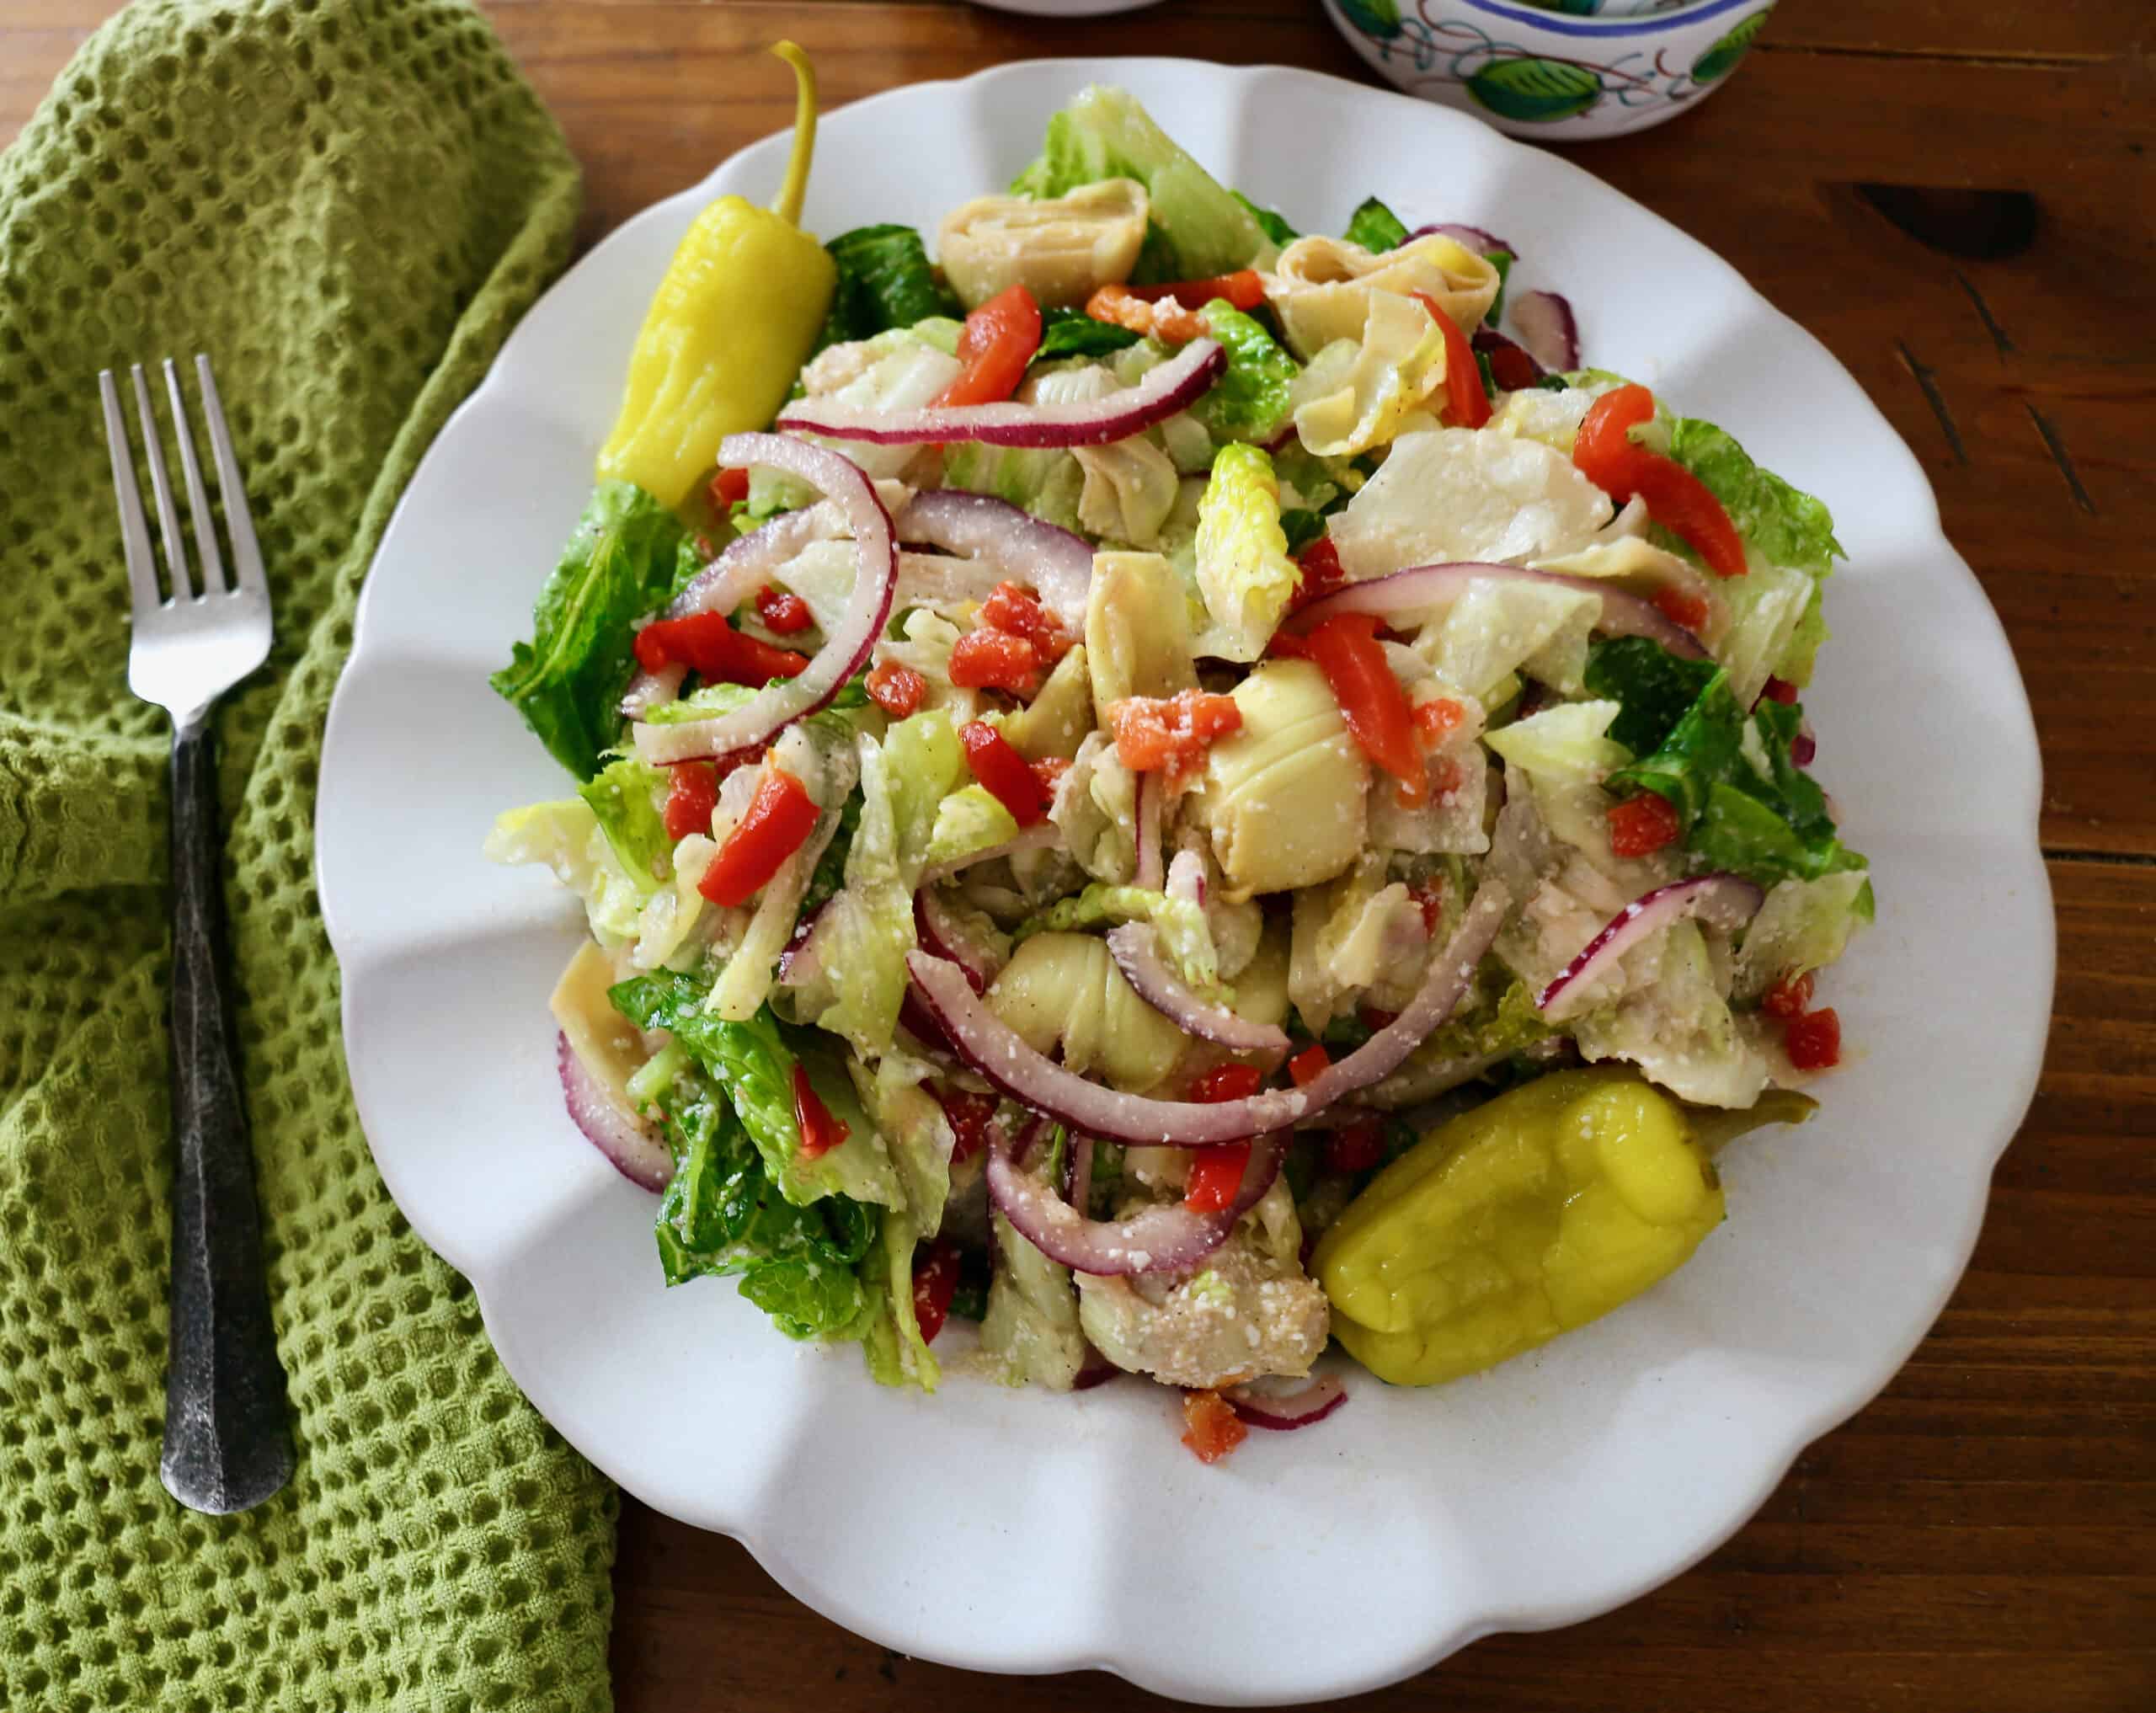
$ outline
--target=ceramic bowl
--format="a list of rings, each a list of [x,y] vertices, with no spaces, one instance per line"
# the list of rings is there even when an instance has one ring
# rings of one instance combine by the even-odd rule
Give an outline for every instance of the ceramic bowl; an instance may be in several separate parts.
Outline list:
[[[1614,8],[1633,0],[1604,0],[1602,11],[1586,16],[1503,0],[1324,0],[1325,8],[1353,48],[1391,83],[1409,93],[1460,108],[1514,136],[1562,143],[1619,135],[1662,123],[1727,82],[1774,9],[1771,0],[1701,0],[1647,14],[1620,13]]]

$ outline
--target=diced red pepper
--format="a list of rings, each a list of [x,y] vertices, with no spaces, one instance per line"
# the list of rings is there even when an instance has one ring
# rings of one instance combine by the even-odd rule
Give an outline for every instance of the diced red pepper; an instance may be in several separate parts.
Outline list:
[[[1044,792],[1052,799],[1063,777],[1073,764],[1066,758],[1051,756],[1036,759],[1028,763],[1031,770]]]
[[[1327,1050],[1321,1042],[1313,1044],[1289,1059],[1287,1066],[1291,1080],[1298,1088],[1305,1087],[1326,1069],[1331,1062]]]
[[[1763,694],[1769,699],[1785,705],[1796,705],[1799,700],[1801,690],[1794,682],[1777,676],[1769,676],[1764,687]]]
[[[905,719],[919,710],[928,687],[923,675],[909,667],[888,660],[875,666],[867,675],[864,686],[868,696],[891,719]]]
[[[1657,793],[1647,790],[1613,806],[1607,814],[1612,852],[1625,858],[1646,856],[1677,841],[1682,832],[1682,820],[1675,807]]]
[[[850,1127],[835,1118],[814,1089],[805,1067],[797,1062],[793,1066],[792,1081],[796,1119],[799,1137],[798,1152],[803,1159],[814,1161],[843,1143],[850,1134]]]
[[[1084,305],[1087,317],[1179,344],[1209,334],[1209,326],[1200,315],[1176,305],[1171,298],[1150,302],[1127,286],[1110,283],[1097,289]]]
[[[1433,878],[1417,882],[1409,888],[1409,895],[1418,907],[1427,936],[1434,937],[1442,921],[1444,905],[1444,889],[1442,882]]]
[[[1576,467],[1621,506],[1636,494],[1644,499],[1652,520],[1683,537],[1716,574],[1726,578],[1745,574],[1748,569],[1742,538],[1719,500],[1694,474],[1675,461],[1636,444],[1630,432],[1653,419],[1655,401],[1648,389],[1633,383],[1604,394],[1588,408],[1576,440],[1572,458]]]
[[[713,478],[710,488],[710,496],[714,510],[724,514],[734,504],[747,501],[750,490],[750,472],[744,467],[721,468]]]
[[[1330,536],[1321,536],[1306,545],[1296,559],[1300,575],[1297,587],[1290,599],[1289,611],[1292,613],[1342,586],[1347,579],[1336,546]]]
[[[1021,829],[1033,826],[1044,819],[1049,799],[1024,758],[994,727],[983,721],[973,721],[961,728],[959,734],[974,776],[1009,811]]]
[[[948,1241],[938,1239],[916,1250],[913,1277],[913,1299],[915,1318],[924,1343],[932,1343],[946,1321],[958,1281],[960,1262],[958,1248]]]
[[[1006,400],[1015,392],[1041,342],[1043,323],[1038,304],[1023,284],[1015,284],[969,313],[959,338],[957,354],[964,371],[933,402],[936,407],[966,406]]]
[[[1045,611],[1037,593],[1011,581],[999,582],[980,608],[979,621],[984,626],[1031,642],[1040,660],[1049,664],[1059,659],[1074,644],[1054,616]]]
[[[1802,1070],[1825,1070],[1838,1065],[1840,1055],[1840,1027],[1837,1012],[1831,1007],[1813,1011],[1790,1020],[1785,1027],[1785,1046],[1793,1066]]]
[[[1408,699],[1375,638],[1380,622],[1373,614],[1347,614],[1324,622],[1304,638],[1310,657],[1325,675],[1351,734],[1371,761],[1399,781],[1402,802],[1420,803],[1427,796],[1428,781]]]
[[[1196,1102],[1220,1103],[1247,1098],[1257,1093],[1263,1086],[1264,1076],[1255,1066],[1233,1062],[1218,1065],[1201,1075],[1193,1084],[1188,1098]]]
[[[716,766],[710,761],[690,761],[672,767],[662,819],[668,838],[676,842],[692,833],[709,833],[712,814],[717,802],[718,782]]]
[[[937,1088],[934,1091],[956,1137],[951,1161],[955,1165],[980,1152],[987,1145],[990,1129],[998,1104],[993,1095],[958,1089]]]
[[[1654,606],[1671,622],[1689,631],[1698,632],[1706,624],[1710,616],[1710,610],[1705,598],[1666,585],[1653,596]]]
[[[1168,698],[1131,696],[1109,703],[1106,710],[1108,726],[1115,738],[1118,759],[1134,772],[1164,771],[1177,776],[1199,764],[1210,744],[1241,728],[1241,711],[1231,696],[1188,689]]]
[[[1375,1119],[1363,1119],[1327,1133],[1323,1150],[1326,1170],[1337,1174],[1347,1175],[1369,1171],[1381,1162],[1385,1152],[1385,1135],[1382,1124]]]
[[[1809,971],[1794,977],[1784,976],[1767,990],[1762,999],[1762,1010],[1769,1016],[1785,1019],[1793,1019],[1801,1016],[1809,1009],[1813,993],[1814,978]]]
[[[1143,302],[1154,302],[1171,300],[1187,310],[1198,310],[1214,299],[1225,299],[1235,308],[1247,312],[1265,301],[1262,280],[1256,270],[1246,269],[1223,275],[1161,284],[1127,287],[1131,296]]]
[[[1193,1213],[1217,1213],[1229,1209],[1235,1200],[1248,1166],[1251,1146],[1247,1141],[1212,1145],[1193,1150],[1184,1202]]]
[[[700,878],[697,888],[703,896],[726,908],[741,905],[768,883],[784,862],[803,843],[815,826],[820,811],[800,782],[782,767],[769,766],[747,808]]]
[[[761,686],[771,678],[797,676],[808,664],[806,655],[780,648],[736,632],[722,613],[705,612],[675,620],[656,620],[637,632],[634,643],[635,656],[645,670],[655,673],[675,663],[689,666],[706,681]]]
[[[1417,291],[1411,294],[1427,309],[1441,332],[1445,350],[1446,419],[1453,427],[1481,429],[1491,419],[1492,407],[1468,337],[1428,293]]]
[[[953,648],[948,666],[949,680],[956,688],[995,688],[1017,694],[1028,693],[1037,686],[1040,664],[1039,655],[1031,641],[994,628],[981,627],[963,635]]]
[[[759,590],[755,601],[755,609],[765,626],[776,634],[793,634],[809,628],[814,622],[813,613],[805,600],[797,595],[778,590],[767,584]]]
[[[1248,1429],[1230,1403],[1214,1391],[1193,1391],[1185,1393],[1182,1408],[1187,1428],[1180,1440],[1203,1463],[1210,1465],[1225,1457],[1247,1437]]]
[[[1466,715],[1463,704],[1450,698],[1440,696],[1414,705],[1412,719],[1418,736],[1430,747],[1439,747],[1465,724]]]

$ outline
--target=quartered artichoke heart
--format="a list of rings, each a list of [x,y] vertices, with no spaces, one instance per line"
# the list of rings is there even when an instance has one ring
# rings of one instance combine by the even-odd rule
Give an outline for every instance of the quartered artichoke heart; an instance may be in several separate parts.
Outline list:
[[[1335,339],[1361,339],[1373,292],[1426,293],[1464,330],[1479,323],[1499,290],[1499,277],[1491,262],[1449,237],[1435,233],[1418,237],[1389,252],[1376,254],[1348,240],[1318,236],[1300,237],[1282,252],[1267,281],[1267,296],[1295,355],[1306,361]]]
[[[969,310],[1016,284],[1023,284],[1043,307],[1078,307],[1100,286],[1125,281],[1135,263],[1146,230],[1150,209],[1146,190],[1134,179],[1112,179],[1090,184],[1052,200],[996,195],[965,202],[947,216],[939,232],[937,259]]]

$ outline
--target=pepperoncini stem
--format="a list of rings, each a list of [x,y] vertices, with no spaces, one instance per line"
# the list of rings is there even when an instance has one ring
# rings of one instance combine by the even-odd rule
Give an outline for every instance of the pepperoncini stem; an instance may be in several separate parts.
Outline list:
[[[792,148],[787,174],[771,211],[787,223],[798,226],[813,157],[818,118],[817,83],[813,66],[805,52],[791,40],[781,40],[770,50],[793,69],[797,82],[797,111]]]

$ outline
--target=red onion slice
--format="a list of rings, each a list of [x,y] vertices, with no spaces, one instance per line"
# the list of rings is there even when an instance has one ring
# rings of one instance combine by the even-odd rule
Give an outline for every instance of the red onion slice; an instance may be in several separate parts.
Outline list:
[[[998,971],[998,961],[990,948],[984,946],[953,915],[949,905],[932,887],[923,887],[915,895],[915,925],[919,943],[935,955],[959,964],[976,995],[983,994]]]
[[[1105,941],[1118,968],[1141,999],[1188,1033],[1235,1051],[1284,1052],[1291,1043],[1283,1030],[1246,1019],[1227,1008],[1209,1002],[1189,988],[1162,956],[1157,931],[1149,923],[1130,921],[1108,932]]]
[[[660,617],[670,620],[713,611],[729,614],[753,596],[782,567],[814,543],[834,534],[829,509],[813,506],[778,515],[729,543],[718,557],[688,582],[663,610]]]
[[[746,434],[728,436],[719,448],[720,462],[733,467],[759,464],[786,471],[818,486],[840,505],[851,527],[860,563],[850,604],[822,648],[796,677],[766,687],[739,710],[712,718],[672,724],[639,723],[634,729],[638,755],[654,765],[728,755],[767,741],[787,725],[823,707],[866,662],[889,617],[897,580],[899,558],[892,522],[870,479],[846,458],[825,448],[776,435]]]
[[[583,1135],[628,1180],[655,1193],[665,1189],[675,1169],[671,1154],[654,1129],[618,1102],[602,1081],[591,1073],[572,1048],[564,1033],[558,1032],[558,1067],[568,1113]]]
[[[1104,445],[1129,438],[1189,405],[1206,391],[1225,367],[1225,352],[1215,339],[1203,338],[1191,341],[1177,355],[1149,371],[1138,384],[1097,401],[1048,406],[1013,402],[884,412],[824,400],[796,400],[782,412],[776,424],[777,430],[882,445],[971,442],[1033,449]]]
[[[1119,1222],[1087,1219],[1040,1180],[1020,1169],[1015,1145],[1006,1139],[1000,1128],[991,1131],[986,1177],[990,1200],[1017,1231],[1050,1259],[1075,1271],[1102,1277],[1187,1273],[1224,1243],[1241,1216],[1262,1197],[1278,1176],[1287,1151],[1284,1135],[1255,1138],[1237,1195],[1227,1208],[1211,1213],[1196,1213],[1182,1202],[1152,1205]]]
[[[1095,1143],[1090,1137],[1077,1136],[1070,1139],[1067,1154],[1063,1195],[1069,1205],[1081,1214],[1086,1214],[1090,1207]]]
[[[1325,1419],[1348,1401],[1344,1384],[1336,1376],[1322,1375],[1303,1380],[1258,1380],[1226,1389],[1222,1394],[1241,1420],[1252,1426],[1278,1431],[1292,1431]]]
[[[1525,350],[1548,370],[1568,372],[1579,367],[1579,344],[1576,322],[1569,301],[1557,293],[1537,291],[1518,294],[1511,302],[1510,315]]]
[[[1765,895],[1757,884],[1736,874],[1722,873],[1670,883],[1650,890],[1620,911],[1542,991],[1536,1001],[1540,1010],[1554,1021],[1567,1016],[1598,977],[1636,945],[1680,920],[1697,917],[1725,931],[1734,931],[1758,914]]]
[[[1161,891],[1165,878],[1161,840],[1162,782],[1156,776],[1140,771],[1134,776],[1136,856],[1135,885],[1148,891]]]
[[[1165,889],[1167,896],[1204,908],[1208,896],[1207,874],[1203,859],[1194,851],[1187,848],[1178,851],[1168,865]]]
[[[937,489],[918,493],[897,520],[901,541],[926,544],[985,563],[1003,577],[1033,587],[1059,621],[1073,632],[1083,632],[1091,584],[1094,549],[1081,536],[1043,521],[1000,499],[956,489]]]
[[[1475,226],[1453,223],[1424,225],[1410,233],[1410,240],[1429,235],[1439,235],[1448,237],[1470,251],[1485,255],[1494,251],[1502,251],[1517,256],[1517,252],[1510,243]]]
[[[686,666],[671,664],[655,673],[640,670],[633,676],[621,698],[617,711],[625,718],[637,721],[645,718],[652,709],[677,700],[681,685],[687,675]]]
[[[1688,658],[1705,658],[1709,651],[1696,635],[1673,622],[1650,601],[1629,594],[1601,579],[1493,563],[1460,562],[1409,568],[1350,586],[1310,604],[1288,621],[1291,629],[1303,632],[1333,616],[1347,613],[1370,613],[1389,617],[1449,606],[1475,579],[1535,582],[1569,588],[1600,597],[1603,607],[1595,628],[1612,636],[1645,636],[1673,654]]]
[[[922,886],[930,886],[971,867],[1000,858],[1032,851],[1060,846],[1063,840],[1062,829],[1051,821],[1044,820],[1001,844],[985,847],[927,869],[922,875]]]
[[[974,995],[960,966],[916,950],[908,958],[913,986],[960,1058],[1006,1095],[1080,1133],[1126,1144],[1190,1146],[1233,1141],[1287,1129],[1300,1119],[1391,1073],[1454,1010],[1502,923],[1511,900],[1502,882],[1485,879],[1451,939],[1433,960],[1422,987],[1394,1021],[1302,1089],[1267,1090],[1243,1099],[1216,1103],[1163,1101],[1120,1093],[1081,1078],[1032,1049]]]

